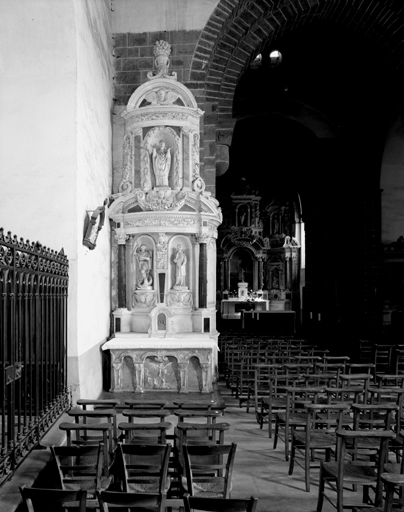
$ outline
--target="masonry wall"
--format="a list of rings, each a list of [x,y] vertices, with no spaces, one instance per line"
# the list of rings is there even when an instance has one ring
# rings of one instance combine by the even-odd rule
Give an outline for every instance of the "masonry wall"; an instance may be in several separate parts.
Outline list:
[[[123,162],[122,139],[124,131],[124,122],[120,116],[132,94],[138,86],[147,81],[147,73],[154,70],[153,46],[156,40],[167,40],[172,46],[171,63],[170,70],[177,73],[178,80],[189,88],[196,98],[198,106],[206,113],[201,122],[201,138],[200,171],[206,185],[206,190],[215,193],[215,168],[216,156],[215,127],[216,117],[210,104],[205,102],[205,90],[200,82],[191,80],[190,76],[191,68],[196,62],[202,67],[205,61],[205,56],[195,51],[203,29],[219,0],[211,0],[203,2],[197,0],[155,1],[151,12],[151,4],[145,1],[136,4],[136,12],[133,0],[114,1],[113,25],[114,35],[114,64],[115,68],[114,85],[114,109],[113,130],[114,146],[113,159],[114,175],[113,190],[117,193],[122,174]],[[136,16],[135,13],[141,12],[143,16]]]

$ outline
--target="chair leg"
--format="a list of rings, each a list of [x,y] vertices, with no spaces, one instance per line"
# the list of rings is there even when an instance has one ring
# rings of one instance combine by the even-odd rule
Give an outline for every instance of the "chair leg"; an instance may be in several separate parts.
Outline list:
[[[343,512],[343,481],[338,479],[336,483],[337,495],[337,512]]]
[[[275,422],[275,427],[274,436],[273,447],[275,450],[277,446],[278,436],[278,431],[279,429],[278,420],[276,417]]]
[[[292,437],[291,452],[289,460],[289,470],[288,474],[291,475],[293,474],[295,457],[295,440],[293,435]]]
[[[322,512],[322,510],[324,499],[324,495],[325,481],[323,477],[323,470],[322,463],[320,467],[319,482],[319,489],[317,507],[317,512]]]
[[[306,445],[305,450],[305,477],[306,491],[310,493],[310,468],[311,456],[313,452],[314,454],[314,450],[310,450]]]

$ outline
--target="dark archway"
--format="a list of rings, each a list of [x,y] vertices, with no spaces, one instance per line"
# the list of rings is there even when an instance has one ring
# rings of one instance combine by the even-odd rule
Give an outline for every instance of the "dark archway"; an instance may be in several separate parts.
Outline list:
[[[380,220],[380,169],[387,130],[401,109],[400,85],[402,68],[399,53],[399,43],[390,32],[402,13],[402,7],[396,1],[383,6],[381,2],[372,2],[372,12],[363,5],[358,9],[349,2],[330,7],[319,1],[315,8],[306,7],[299,15],[291,1],[283,20],[278,19],[278,29],[257,38],[251,22],[243,37],[248,38],[253,49],[241,64],[242,37],[225,63],[224,46],[218,41],[206,72],[207,99],[217,104],[217,127],[230,126],[230,117],[235,124],[228,171],[217,180],[217,195],[220,202],[224,199],[223,192],[241,176],[249,176],[264,195],[274,191],[279,194],[291,189],[302,197],[303,213],[307,231],[307,260],[304,298],[306,326],[310,317],[321,318],[321,334],[347,338],[378,337],[381,332],[381,300],[378,294],[381,265]],[[244,2],[228,23],[225,33],[237,27],[251,4]],[[284,56],[281,66],[271,67],[267,57],[272,48],[278,48]],[[266,16],[257,17],[261,24],[273,18],[274,8],[267,7]],[[249,67],[258,52],[263,52],[262,65]],[[221,72],[220,87],[211,88]],[[234,99],[229,110],[230,93]]]

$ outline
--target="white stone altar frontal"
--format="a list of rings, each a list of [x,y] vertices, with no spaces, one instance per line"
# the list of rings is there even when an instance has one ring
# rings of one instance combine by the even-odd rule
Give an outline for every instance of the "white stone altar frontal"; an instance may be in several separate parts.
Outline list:
[[[108,213],[114,228],[112,280],[112,297],[114,304],[114,336],[101,347],[111,353],[111,391],[177,390],[185,393],[189,391],[211,392],[217,373],[218,333],[216,329],[216,249],[217,229],[223,219],[218,201],[207,192],[199,171],[199,145],[200,119],[203,114],[191,92],[168,71],[171,48],[166,41],[157,41],[154,48],[156,74],[148,73],[149,81],[139,87],[132,95],[122,115],[125,121],[125,131],[122,142],[124,166],[120,171],[119,193],[115,194]]]

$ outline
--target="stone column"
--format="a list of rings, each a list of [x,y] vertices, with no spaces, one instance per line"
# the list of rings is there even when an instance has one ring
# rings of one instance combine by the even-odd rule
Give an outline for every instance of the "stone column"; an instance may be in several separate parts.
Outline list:
[[[188,362],[186,363],[178,363],[179,368],[180,372],[180,393],[188,393],[188,372],[189,364]]]
[[[255,259],[253,262],[253,280],[252,287],[253,291],[257,291],[255,290],[259,289],[259,261]]]
[[[144,364],[142,363],[136,362],[138,363],[134,363],[136,375],[136,392],[144,393]]]
[[[111,392],[120,391],[121,391],[122,387],[122,367],[123,361],[114,361],[113,359],[112,364],[112,371],[113,385],[111,391]],[[114,357],[113,354],[112,357]]]
[[[126,301],[126,242],[129,237],[126,233],[122,232],[116,231],[115,236],[118,243],[118,308],[127,308]]]
[[[290,290],[291,288],[291,267],[290,263],[291,257],[291,252],[288,247],[285,250],[285,267],[286,272],[285,281],[285,289]]]
[[[209,374],[209,369],[211,365],[211,363],[200,363],[202,370],[202,392],[206,393],[211,391],[210,387]]]
[[[202,236],[198,238],[199,244],[199,295],[198,293],[199,301],[199,308],[207,308],[207,242],[209,237]]]
[[[262,290],[264,285],[263,272],[263,259],[264,258],[260,257],[258,259],[258,286],[260,290]]]

